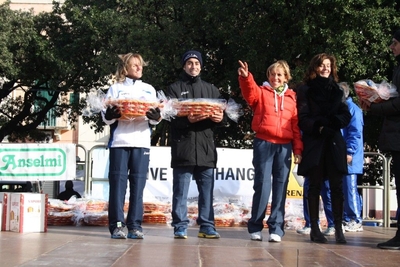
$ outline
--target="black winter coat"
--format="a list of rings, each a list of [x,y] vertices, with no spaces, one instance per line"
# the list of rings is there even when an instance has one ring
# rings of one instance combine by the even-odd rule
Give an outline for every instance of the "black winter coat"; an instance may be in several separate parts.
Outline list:
[[[196,123],[190,123],[187,117],[176,117],[172,119],[170,124],[171,144],[171,167],[194,166],[198,166],[216,168],[217,156],[216,146],[214,140],[214,130],[216,126],[224,125],[226,121],[226,114],[223,119],[220,123],[216,123],[208,119],[203,120]],[[219,90],[213,85],[202,80],[199,76],[192,77],[183,72],[181,80],[170,85],[167,91],[167,96],[171,98],[183,99],[202,98],[221,98]]]
[[[385,116],[378,142],[379,149],[383,151],[400,151],[400,96],[380,103],[375,103],[371,104],[370,109],[367,114],[371,114]],[[397,87],[397,91],[398,91],[400,95],[400,56],[396,57],[399,64],[394,70],[392,79],[392,83]]]
[[[340,130],[348,125],[351,119],[351,116],[342,91],[332,79],[329,83],[331,88],[328,94],[326,88],[312,88],[308,85],[303,85],[297,89],[297,104],[299,120],[299,126],[302,132],[302,137],[304,148],[302,156],[302,160],[298,167],[298,175],[307,176],[310,170],[320,164],[323,153],[332,153],[334,160],[333,165],[340,173],[347,174],[346,148],[346,144]],[[332,130],[331,136],[319,131],[321,126],[326,127]]]

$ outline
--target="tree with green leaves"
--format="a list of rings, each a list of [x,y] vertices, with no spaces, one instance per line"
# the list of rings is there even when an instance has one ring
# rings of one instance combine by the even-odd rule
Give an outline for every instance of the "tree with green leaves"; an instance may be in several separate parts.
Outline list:
[[[179,57],[187,50],[194,49],[201,51],[204,57],[203,78],[215,84],[227,99],[231,98],[242,105],[244,114],[237,123],[231,121],[228,127],[219,128],[216,134],[218,146],[241,148],[252,148],[253,133],[250,126],[252,115],[241,95],[237,79],[238,60],[248,61],[257,82],[261,84],[266,78],[266,68],[276,60],[283,59],[289,62],[293,76],[293,87],[300,82],[311,57],[318,53],[325,52],[334,54],[338,60],[340,79],[349,83],[368,78],[379,82],[383,79],[390,80],[390,74],[394,60],[387,49],[393,30],[400,27],[398,13],[400,9],[396,0],[357,0],[349,1],[339,0],[273,1],[249,0],[230,1],[224,0],[133,0],[66,0],[63,5],[55,3],[53,11],[35,16],[28,12],[11,11],[6,3],[0,7],[0,45],[1,49],[0,74],[3,80],[0,90],[2,107],[0,117],[0,139],[19,134],[32,135],[39,124],[46,120],[46,115],[51,109],[58,115],[67,112],[70,122],[74,123],[81,114],[85,104],[85,94],[94,89],[106,90],[117,61],[117,55],[129,52],[139,52],[149,64],[145,69],[143,79],[159,90],[165,90],[167,85],[175,81],[182,70]],[[153,143],[168,145],[168,122],[163,122],[155,128]],[[96,131],[102,131],[104,126],[98,115],[82,118]],[[373,143],[380,128],[376,123],[366,131],[366,141]],[[20,87],[26,92],[23,98],[11,98],[12,92]],[[71,93],[80,96],[80,100],[72,103],[61,100]],[[48,98],[37,92],[48,91]]]

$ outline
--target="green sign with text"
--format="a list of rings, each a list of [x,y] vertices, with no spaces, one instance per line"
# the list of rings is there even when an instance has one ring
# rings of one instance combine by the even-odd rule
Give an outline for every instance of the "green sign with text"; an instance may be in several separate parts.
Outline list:
[[[7,179],[28,180],[36,180],[40,178],[46,180],[54,180],[71,179],[68,174],[69,170],[67,166],[71,163],[75,165],[74,159],[75,157],[75,151],[71,148],[76,146],[60,145],[30,145],[27,144],[23,145],[0,145],[0,178],[3,180]],[[74,171],[76,166],[72,166]]]

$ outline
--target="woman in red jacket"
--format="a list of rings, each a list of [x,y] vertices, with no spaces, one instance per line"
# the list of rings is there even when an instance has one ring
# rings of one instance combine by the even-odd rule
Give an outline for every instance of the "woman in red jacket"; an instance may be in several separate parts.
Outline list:
[[[291,79],[289,66],[286,61],[280,60],[271,65],[267,70],[268,83],[259,87],[254,80],[252,75],[248,70],[248,66],[246,62],[239,61],[240,66],[238,70],[240,87],[244,98],[253,111],[252,129],[256,133],[253,144],[253,164],[255,172],[254,183],[254,190],[251,217],[248,223],[248,230],[252,240],[262,241],[262,236],[261,232],[264,226],[263,222],[272,186],[272,193],[271,214],[267,220],[270,242],[280,242],[284,234],[284,223],[286,195],[293,151],[295,164],[300,163],[303,146],[301,139],[301,134],[298,125],[298,121],[295,92],[288,88],[287,82]]]

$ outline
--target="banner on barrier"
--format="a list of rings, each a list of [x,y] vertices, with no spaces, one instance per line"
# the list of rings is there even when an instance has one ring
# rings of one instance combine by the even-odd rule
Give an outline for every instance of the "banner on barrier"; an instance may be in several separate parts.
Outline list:
[[[253,193],[253,189],[254,169],[252,163],[253,151],[250,149],[241,149],[217,148],[218,154],[218,161],[214,176],[215,180],[214,191],[214,198],[227,198],[234,202],[239,200],[250,204]],[[172,201],[172,169],[170,166],[171,156],[170,147],[152,147],[150,151],[150,160],[148,177],[144,194],[145,201],[156,200],[167,202]],[[93,154],[93,170],[92,177],[98,179],[107,179],[108,175],[108,150],[95,150]],[[287,197],[301,199],[302,197],[302,188],[292,172],[290,173]],[[94,183],[94,192],[92,192],[94,197],[108,199],[108,188],[101,188],[108,186],[108,180],[103,182]],[[190,185],[188,197],[189,201],[197,198],[198,194],[196,183],[193,181]]]
[[[216,221],[223,221],[229,224],[239,225],[250,216],[249,212],[252,206],[254,171],[252,163],[253,153],[252,149],[243,149],[217,148],[218,154],[218,160],[214,175],[215,182],[214,187],[214,203],[215,217]],[[172,191],[173,171],[170,166],[171,162],[171,147],[151,147],[150,154],[150,161],[148,177],[143,195],[145,204],[157,207],[164,207],[163,203],[171,207],[172,199]],[[303,192],[302,188],[291,171],[288,185],[286,207],[286,215],[285,213],[287,227],[294,228],[298,228],[303,225],[302,216],[302,198]],[[92,197],[100,199],[108,200],[108,150],[101,149],[93,151],[93,171],[92,176],[97,179],[92,183]],[[188,196],[188,210],[191,220],[194,220],[197,213],[197,208],[198,192],[196,182],[192,181],[190,184]],[[154,216],[170,216],[170,212],[161,214],[155,211]],[[129,198],[129,190],[127,190],[126,198],[127,202]],[[270,205],[267,208],[267,215],[270,211]]]

